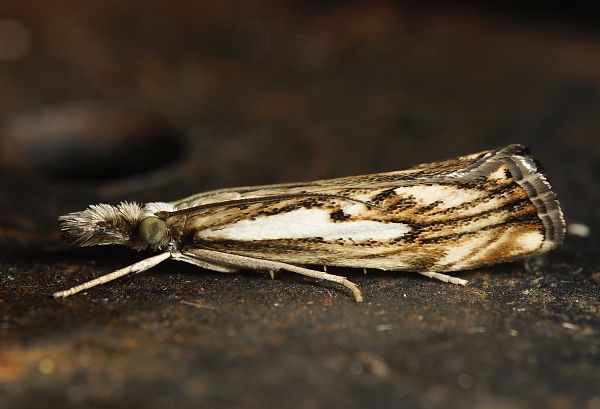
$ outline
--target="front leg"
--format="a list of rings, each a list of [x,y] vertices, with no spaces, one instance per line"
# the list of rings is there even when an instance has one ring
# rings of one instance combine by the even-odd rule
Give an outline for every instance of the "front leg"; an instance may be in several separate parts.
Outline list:
[[[104,275],[66,290],[53,293],[54,298],[58,298],[67,297],[74,294],[111,281],[131,273],[137,273],[145,271],[172,257],[172,253],[168,252],[164,252],[138,262],[126,267]]]
[[[344,277],[309,269],[286,263],[244,256],[204,249],[194,248],[189,247],[183,249],[182,253],[197,260],[214,265],[226,267],[234,269],[243,269],[269,271],[276,271],[283,270],[292,272],[306,276],[329,281],[344,285],[353,292],[354,297],[357,302],[363,302],[362,294],[357,285],[348,280]]]

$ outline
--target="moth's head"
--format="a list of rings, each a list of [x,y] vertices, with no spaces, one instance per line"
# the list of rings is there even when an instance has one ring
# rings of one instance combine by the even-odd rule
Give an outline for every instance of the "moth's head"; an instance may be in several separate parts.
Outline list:
[[[157,217],[157,213],[167,211],[174,211],[173,207],[167,203],[150,203],[143,205],[131,202],[123,202],[116,206],[105,204],[92,205],[85,210],[64,215],[59,217],[59,227],[63,236],[63,241],[67,244],[83,247],[88,246],[113,244],[126,245],[137,250],[141,250],[150,247],[155,249],[168,247],[171,241],[171,234],[164,218]]]

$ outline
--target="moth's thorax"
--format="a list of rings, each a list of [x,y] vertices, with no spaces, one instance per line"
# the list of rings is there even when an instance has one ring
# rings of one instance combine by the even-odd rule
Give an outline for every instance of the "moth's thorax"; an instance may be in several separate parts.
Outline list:
[[[105,204],[92,205],[83,211],[71,213],[59,217],[59,225],[65,243],[82,247],[87,246],[116,244],[130,247],[137,250],[142,250],[147,248],[160,249],[168,249],[173,247],[171,230],[168,221],[166,231],[163,238],[158,243],[150,245],[142,240],[138,232],[139,225],[145,218],[153,216],[160,212],[169,212],[173,210],[173,206],[169,203],[157,202],[142,204],[131,202],[123,202],[116,206]]]

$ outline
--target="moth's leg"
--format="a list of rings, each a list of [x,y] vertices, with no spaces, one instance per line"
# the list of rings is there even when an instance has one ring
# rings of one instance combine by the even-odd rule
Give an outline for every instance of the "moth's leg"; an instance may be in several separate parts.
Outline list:
[[[202,268],[213,271],[225,273],[235,273],[239,271],[239,269],[228,266],[220,265],[212,263],[207,262],[194,257],[183,254],[179,252],[172,252],[172,259],[175,260],[184,262],[189,263]]]
[[[165,260],[171,257],[171,252],[166,252],[146,259],[126,267],[99,277],[64,291],[55,292],[53,295],[55,298],[66,297],[82,291],[111,281],[131,273],[137,273],[148,270]]]
[[[468,281],[468,280],[461,279],[459,278],[444,274],[435,272],[425,271],[427,272],[418,272],[419,274],[445,282],[454,284],[463,285],[467,285]]]
[[[268,260],[259,259],[250,257],[237,255],[204,249],[190,248],[183,249],[184,254],[215,264],[228,266],[241,269],[274,271],[283,270],[292,272],[310,277],[342,284],[353,292],[354,297],[357,302],[363,302],[362,294],[357,285],[348,280],[344,277],[330,274],[305,268],[290,264]]]

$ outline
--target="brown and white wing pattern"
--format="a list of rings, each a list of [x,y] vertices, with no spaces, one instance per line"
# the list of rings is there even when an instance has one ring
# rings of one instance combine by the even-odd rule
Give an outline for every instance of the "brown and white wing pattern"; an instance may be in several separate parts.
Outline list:
[[[310,182],[219,190],[197,195],[171,203],[176,210],[168,215],[167,223],[177,227],[179,237],[175,238],[181,247],[192,247],[293,264],[315,264],[413,271],[453,271],[474,268],[544,252],[554,248],[563,241],[565,224],[558,202],[537,163],[523,146],[511,145],[505,148],[417,166],[407,170]]]

